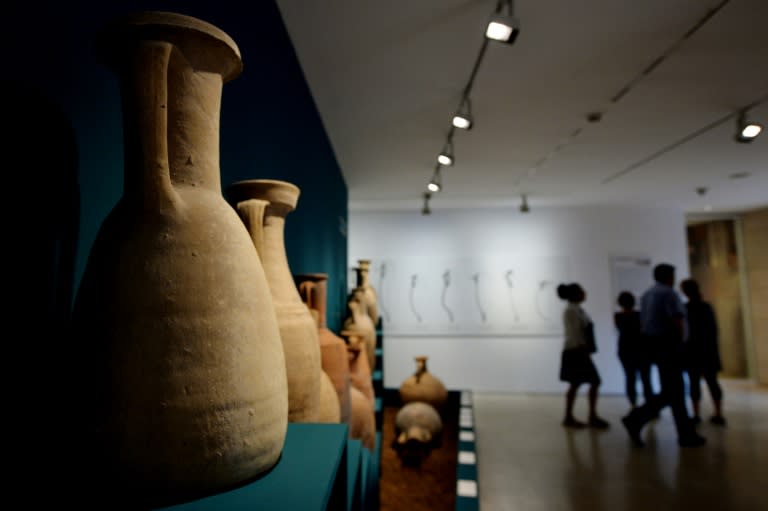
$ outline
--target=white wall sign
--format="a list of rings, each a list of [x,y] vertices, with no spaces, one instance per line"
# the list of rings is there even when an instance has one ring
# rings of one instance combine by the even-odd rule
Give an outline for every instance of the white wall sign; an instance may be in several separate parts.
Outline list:
[[[615,302],[620,292],[627,291],[633,294],[636,300],[636,307],[639,307],[640,297],[650,286],[652,282],[652,264],[650,256],[611,256],[612,286],[612,296]],[[614,306],[618,308],[618,304],[614,303]]]

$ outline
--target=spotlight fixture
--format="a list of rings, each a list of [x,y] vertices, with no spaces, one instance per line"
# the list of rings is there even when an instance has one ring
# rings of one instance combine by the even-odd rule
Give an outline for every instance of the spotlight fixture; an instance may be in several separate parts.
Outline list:
[[[759,123],[747,120],[745,112],[741,112],[738,117],[737,122],[737,126],[736,141],[742,143],[750,143],[762,132],[763,126]]]
[[[471,105],[470,100],[467,96],[461,104],[458,112],[454,116],[452,121],[452,125],[457,128],[467,130],[471,129],[473,122],[471,112]]]
[[[492,16],[487,26],[486,33],[486,38],[510,44],[513,44],[519,33],[519,23],[513,14],[513,0],[499,0],[496,11]],[[507,10],[506,14],[502,13],[503,7],[506,5]]]
[[[431,214],[431,211],[429,205],[429,201],[431,197],[431,193],[429,192],[424,192],[423,194],[424,202],[423,207],[421,211],[422,215],[427,215]]]
[[[526,213],[530,212],[530,208],[528,203],[527,200],[527,195],[523,193],[521,197],[522,201],[520,206],[520,210],[522,213]]]
[[[512,44],[516,39],[519,33],[519,24],[514,12],[513,0],[496,0],[494,11],[491,16],[478,54],[468,80],[461,94],[460,102],[452,121],[445,145],[438,155],[435,170],[427,186],[423,214],[429,214],[428,201],[432,193],[440,192],[442,188],[440,170],[442,166],[451,166],[455,164],[455,160],[453,152],[452,138],[456,129],[470,130],[473,125],[470,96],[474,82],[481,64],[491,40]],[[522,208],[523,212],[529,211],[525,196]]]
[[[428,192],[438,192],[442,190],[440,171],[440,165],[437,165],[434,173],[430,181],[427,186]]]
[[[437,160],[440,165],[447,166],[451,166],[454,164],[453,145],[450,137],[445,146],[438,156]]]

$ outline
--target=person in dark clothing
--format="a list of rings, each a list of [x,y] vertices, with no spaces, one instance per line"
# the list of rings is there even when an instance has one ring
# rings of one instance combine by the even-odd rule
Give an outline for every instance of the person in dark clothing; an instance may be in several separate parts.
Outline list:
[[[719,351],[718,339],[719,333],[715,314],[711,304],[703,300],[701,294],[698,282],[693,279],[686,279],[681,284],[681,289],[688,299],[686,306],[686,317],[688,328],[688,335],[684,350],[684,366],[688,374],[689,384],[689,393],[692,404],[694,423],[700,423],[701,378],[705,379],[714,407],[714,415],[709,419],[711,423],[724,426],[726,421],[722,413],[722,403],[723,393],[716,374],[722,369]]]
[[[560,284],[557,289],[557,295],[568,303],[563,313],[563,321],[565,338],[561,355],[560,380],[569,383],[569,387],[566,393],[566,406],[563,426],[571,428],[582,428],[587,426],[600,429],[607,429],[611,425],[606,421],[597,415],[598,390],[601,383],[601,379],[597,370],[591,359],[591,353],[596,351],[592,320],[580,305],[586,300],[586,291],[577,283]],[[572,413],[578,388],[584,383],[590,384],[588,395],[589,416],[586,423],[577,420]]]
[[[685,312],[683,304],[674,288],[675,276],[675,267],[669,264],[663,263],[655,266],[654,271],[655,284],[642,295],[640,311],[641,317],[641,328],[649,348],[652,362],[657,365],[661,386],[660,392],[640,406],[633,409],[621,420],[632,441],[638,447],[642,447],[644,443],[641,437],[641,429],[667,405],[671,408],[678,436],[678,444],[682,447],[694,447],[704,445],[707,439],[697,433],[693,422],[687,413],[682,361],[682,355],[685,325]]]
[[[635,296],[626,290],[619,294],[617,302],[622,309],[614,314],[614,323],[618,331],[618,356],[625,373],[625,392],[632,408],[637,407],[637,383],[638,377],[642,383],[644,400],[648,401],[653,395],[653,390],[651,382],[651,366],[649,354],[643,338],[641,328],[640,313],[635,308]]]

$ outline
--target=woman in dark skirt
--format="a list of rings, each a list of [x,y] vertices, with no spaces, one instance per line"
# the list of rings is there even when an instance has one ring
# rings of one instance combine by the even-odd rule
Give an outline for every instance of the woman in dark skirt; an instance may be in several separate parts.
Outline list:
[[[723,426],[727,423],[722,412],[723,391],[718,381],[717,373],[722,369],[719,351],[718,326],[713,308],[709,302],[703,300],[698,283],[692,279],[686,279],[681,284],[681,289],[688,299],[686,306],[686,317],[688,329],[688,337],[684,345],[684,364],[689,380],[689,392],[692,403],[694,423],[700,423],[701,378],[707,384],[714,407],[714,413],[710,419],[713,424]]]
[[[560,380],[570,384],[566,394],[566,406],[563,426],[574,428],[582,428],[586,426],[604,429],[609,427],[609,423],[598,416],[596,409],[598,393],[601,380],[597,370],[591,359],[591,353],[596,351],[592,321],[580,305],[586,298],[586,294],[583,288],[577,283],[559,285],[557,291],[560,298],[568,302],[563,314],[565,337],[561,358]],[[589,417],[586,423],[577,420],[573,414],[573,408],[579,386],[584,383],[591,384],[588,395],[589,403]]]

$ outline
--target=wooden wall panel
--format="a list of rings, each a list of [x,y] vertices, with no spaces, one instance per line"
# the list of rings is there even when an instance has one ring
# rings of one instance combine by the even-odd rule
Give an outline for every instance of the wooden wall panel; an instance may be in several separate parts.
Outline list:
[[[752,338],[755,351],[756,378],[759,383],[768,385],[768,208],[764,208],[744,214],[742,218],[742,227],[744,243],[744,253],[747,277],[749,287],[748,292],[750,309]]]

